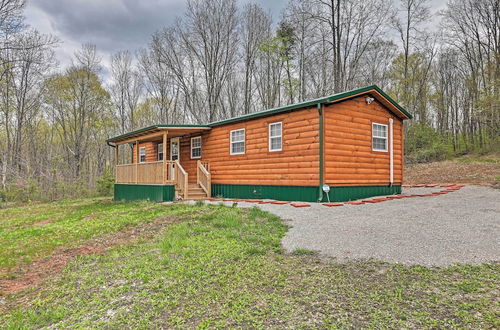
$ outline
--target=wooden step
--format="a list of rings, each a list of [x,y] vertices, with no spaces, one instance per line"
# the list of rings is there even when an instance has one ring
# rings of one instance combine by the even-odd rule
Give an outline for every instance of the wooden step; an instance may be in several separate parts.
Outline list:
[[[188,198],[186,199],[197,200],[204,199],[208,197],[205,191],[201,188],[199,184],[195,183],[188,183]]]
[[[189,197],[194,196],[205,196],[206,198],[207,194],[204,191],[200,192],[195,192],[189,191],[188,194]]]

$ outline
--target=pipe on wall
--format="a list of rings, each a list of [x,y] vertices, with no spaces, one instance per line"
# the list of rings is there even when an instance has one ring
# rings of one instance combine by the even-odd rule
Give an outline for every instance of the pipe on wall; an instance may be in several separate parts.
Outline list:
[[[323,138],[324,140],[323,133],[323,112],[322,103],[318,103],[317,106],[319,118],[319,187],[318,202],[321,202],[323,197],[323,165],[324,143]]]
[[[390,185],[392,186],[394,182],[394,160],[393,141],[393,118],[389,118],[389,140],[390,164]]]

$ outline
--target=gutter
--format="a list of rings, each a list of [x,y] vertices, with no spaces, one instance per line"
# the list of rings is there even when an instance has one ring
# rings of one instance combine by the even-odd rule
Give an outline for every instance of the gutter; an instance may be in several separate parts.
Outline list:
[[[323,153],[324,148],[323,125],[323,112],[322,103],[318,103],[317,106],[319,117],[319,187],[318,202],[321,202],[323,198],[323,189],[322,189],[324,177],[323,179],[323,165],[324,151]]]
[[[116,148],[117,146],[116,145],[112,145],[109,141],[110,140],[106,140],[106,144],[111,147]]]

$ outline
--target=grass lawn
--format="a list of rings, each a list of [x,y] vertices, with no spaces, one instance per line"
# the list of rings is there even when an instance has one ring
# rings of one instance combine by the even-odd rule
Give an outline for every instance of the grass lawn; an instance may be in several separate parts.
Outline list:
[[[287,229],[281,220],[256,208],[247,210],[220,206],[163,205],[148,203],[113,203],[102,200],[85,200],[73,202],[56,203],[0,210],[0,261],[8,280],[15,281],[29,265],[66,249],[97,245],[103,248],[97,253],[75,254],[61,270],[31,288],[19,292],[0,295],[0,328],[78,327],[135,328],[166,327],[187,327],[210,328],[225,327],[292,328],[397,327],[411,328],[432,327],[500,327],[500,306],[499,302],[500,268],[499,264],[475,266],[460,265],[444,268],[411,267],[375,262],[338,263],[321,259],[305,249],[288,255],[281,250],[280,242]]]

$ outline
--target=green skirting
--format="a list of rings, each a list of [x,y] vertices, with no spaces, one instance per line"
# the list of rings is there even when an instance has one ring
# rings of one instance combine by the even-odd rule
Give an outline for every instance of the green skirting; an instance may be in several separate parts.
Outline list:
[[[212,184],[212,197],[234,198],[247,199],[269,199],[289,201],[317,202],[319,194],[319,186],[289,186],[267,185],[240,185],[218,184]],[[401,185],[395,185],[391,186],[345,186],[331,187],[329,195],[331,201],[340,202],[365,198],[376,196],[397,194],[401,193]],[[327,201],[327,197],[325,193],[323,197],[323,202]]]
[[[335,202],[343,202],[347,201],[367,198],[375,196],[392,195],[401,193],[401,185],[395,185],[391,186],[385,185],[379,185],[377,186],[332,186],[329,193],[330,201]],[[325,193],[323,197],[323,202],[327,201],[327,197]]]
[[[240,198],[243,199],[270,199],[288,201],[302,201],[315,202],[318,197],[318,186],[290,186],[268,185],[239,185],[217,184],[212,184],[212,197]]]
[[[125,201],[146,200],[160,202],[173,201],[175,197],[175,189],[174,185],[153,185],[131,184],[114,184],[114,201]]]

